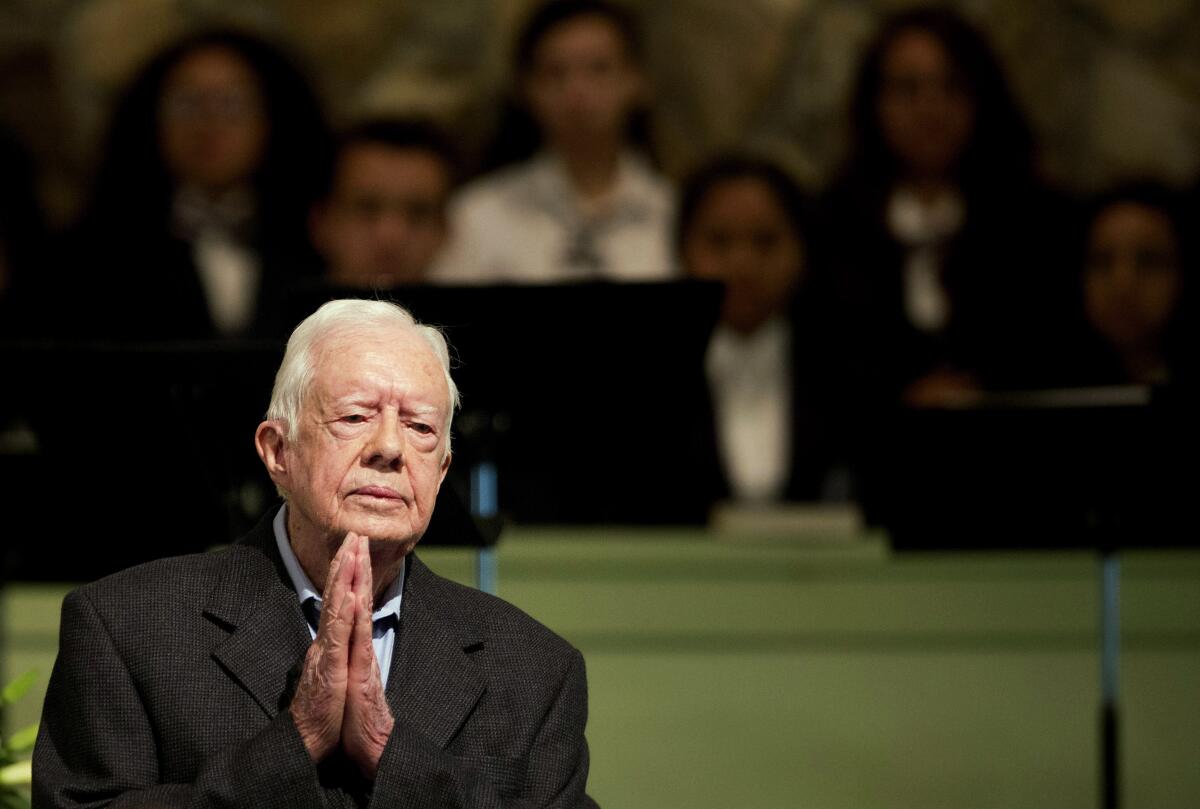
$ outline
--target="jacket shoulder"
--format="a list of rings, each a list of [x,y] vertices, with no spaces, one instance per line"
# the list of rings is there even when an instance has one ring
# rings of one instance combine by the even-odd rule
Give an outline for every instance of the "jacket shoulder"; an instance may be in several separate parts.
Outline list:
[[[212,551],[158,559],[119,571],[77,588],[67,598],[85,598],[104,614],[114,608],[143,614],[147,611],[175,609],[180,605],[189,604],[199,607],[231,568],[241,568],[269,562],[253,548],[241,545],[233,545]]]
[[[521,609],[498,597],[444,578],[433,572],[418,559],[414,558],[411,573],[413,586],[418,589],[424,604],[457,633],[466,647],[476,642],[503,641],[505,646],[533,650],[552,658],[573,658],[579,653],[570,643]]]

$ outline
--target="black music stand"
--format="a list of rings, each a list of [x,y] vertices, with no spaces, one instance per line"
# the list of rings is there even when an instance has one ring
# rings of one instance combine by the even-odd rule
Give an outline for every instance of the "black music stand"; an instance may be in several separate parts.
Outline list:
[[[28,428],[37,443],[21,451],[0,455],[0,485],[13,507],[6,511],[5,579],[86,581],[153,558],[205,550],[245,534],[276,497],[253,449],[253,433],[266,408],[283,347],[275,342],[116,344],[29,342],[0,344],[0,368],[6,381],[5,420]],[[423,544],[464,545],[490,552],[500,535],[498,520],[473,520],[456,486],[443,486]]]
[[[1102,808],[1116,809],[1120,804],[1118,698],[1120,549],[1195,545],[1195,534],[1178,529],[1191,521],[1183,508],[1199,483],[1193,461],[1197,455],[1196,436],[1188,421],[1194,399],[1180,391],[1121,387],[990,394],[952,409],[900,410],[883,420],[871,443],[876,449],[862,471],[868,517],[886,527],[897,550],[1094,549],[1099,556],[1101,650],[1100,760]]]
[[[481,503],[521,523],[702,524],[718,493],[720,481],[703,360],[719,311],[722,288],[713,282],[681,281],[661,283],[584,283],[536,286],[415,286],[373,291],[315,285],[297,290],[288,306],[290,322],[300,319],[327,300],[340,297],[380,298],[401,303],[422,321],[440,326],[447,334],[457,359],[456,375],[464,407],[456,423],[454,474],[473,469],[473,481],[460,480],[462,490],[483,492]]]

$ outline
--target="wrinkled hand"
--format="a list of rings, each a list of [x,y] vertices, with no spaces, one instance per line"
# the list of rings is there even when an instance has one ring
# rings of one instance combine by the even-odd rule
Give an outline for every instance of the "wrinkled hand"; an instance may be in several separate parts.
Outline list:
[[[348,663],[355,610],[353,583],[356,570],[358,543],[346,539],[331,563],[322,600],[322,616],[316,638],[307,651],[303,668],[290,708],[293,720],[308,753],[314,761],[321,761],[338,746],[343,724],[349,668]]]
[[[290,709],[294,723],[311,758],[318,763],[340,746],[367,778],[374,778],[382,752],[391,733],[394,721],[386,702],[379,668],[372,644],[372,616],[373,582],[368,539],[350,532],[331,563],[323,596],[322,616],[316,638],[307,652],[303,669]]]
[[[344,750],[367,778],[374,779],[382,753],[393,728],[394,721],[385,698],[379,666],[372,645],[372,614],[373,586],[371,565],[367,539],[356,537],[361,543],[353,584],[355,606],[341,736]]]

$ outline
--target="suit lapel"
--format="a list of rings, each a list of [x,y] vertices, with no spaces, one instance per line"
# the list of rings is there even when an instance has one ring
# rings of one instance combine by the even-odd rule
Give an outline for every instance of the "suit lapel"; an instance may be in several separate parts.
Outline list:
[[[464,722],[486,689],[486,680],[471,662],[464,648],[475,644],[455,632],[438,613],[434,593],[441,580],[414,557],[410,557],[398,637],[395,646],[386,695],[393,714],[440,747],[446,747]]]
[[[205,615],[232,630],[230,634],[211,654],[228,674],[248,692],[270,717],[277,715],[294,684],[297,667],[312,641],[296,595],[287,580],[274,540],[270,518],[265,518],[253,531],[227,552],[225,568],[205,607]]]
[[[227,552],[222,576],[210,595],[204,611],[208,618],[230,630],[230,635],[211,652],[214,659],[272,718],[279,713],[292,687],[312,638],[276,547],[269,516]],[[443,581],[414,557],[410,558],[386,696],[393,714],[440,747],[447,746],[486,690],[486,682],[463,649],[481,646],[481,639],[468,637],[463,628],[452,626],[438,608]]]

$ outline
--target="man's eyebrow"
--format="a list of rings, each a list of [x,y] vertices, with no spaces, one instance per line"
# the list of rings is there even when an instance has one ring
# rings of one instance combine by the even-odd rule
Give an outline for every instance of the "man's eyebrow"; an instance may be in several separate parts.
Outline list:
[[[360,393],[353,393],[331,398],[328,402],[328,406],[333,408],[352,407],[373,407],[378,405],[378,401],[376,397]]]
[[[408,413],[414,415],[423,417],[428,416],[435,416],[439,413],[439,409],[436,405],[428,404],[416,404],[403,409]]]
[[[330,410],[336,410],[349,407],[376,408],[380,405],[378,397],[360,393],[352,393],[338,397],[334,397],[328,400],[326,408]],[[441,409],[435,404],[427,403],[414,403],[401,408],[401,413],[418,416],[437,416]]]

